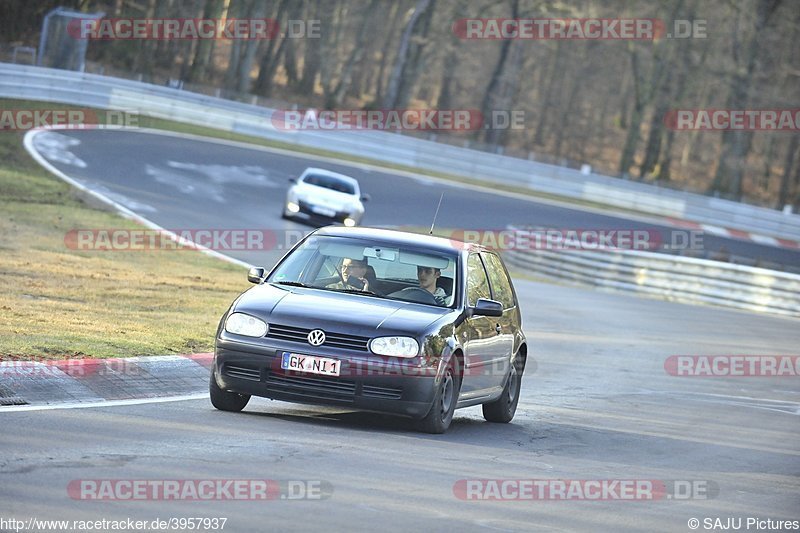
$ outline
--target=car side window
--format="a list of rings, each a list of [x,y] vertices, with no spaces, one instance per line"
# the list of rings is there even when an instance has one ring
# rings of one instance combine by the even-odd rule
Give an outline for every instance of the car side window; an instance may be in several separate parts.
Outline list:
[[[514,295],[511,283],[500,259],[497,255],[490,253],[482,253],[484,259],[493,295],[493,299],[502,303],[504,308],[508,309],[515,306]]]
[[[483,298],[487,299],[491,298],[488,280],[483,264],[478,254],[471,254],[468,259],[467,266],[468,271],[467,280],[467,297],[468,305],[474,306],[479,298]]]

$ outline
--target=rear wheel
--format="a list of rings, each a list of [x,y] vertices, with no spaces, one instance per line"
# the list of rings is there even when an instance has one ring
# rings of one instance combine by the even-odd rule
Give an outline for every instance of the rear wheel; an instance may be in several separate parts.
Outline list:
[[[432,407],[428,414],[418,422],[418,428],[422,431],[427,433],[438,434],[444,433],[451,424],[457,401],[460,388],[460,378],[456,364],[456,358],[452,357],[446,369],[436,393]]]
[[[482,405],[483,415],[486,420],[490,422],[501,423],[509,423],[513,418],[518,404],[521,387],[522,372],[519,368],[516,358],[514,362],[511,366],[511,371],[505,387],[499,399]]]
[[[234,412],[239,412],[246,406],[250,399],[250,395],[230,392],[225,391],[218,386],[214,372],[212,371],[209,384],[209,394],[212,405],[218,410]]]

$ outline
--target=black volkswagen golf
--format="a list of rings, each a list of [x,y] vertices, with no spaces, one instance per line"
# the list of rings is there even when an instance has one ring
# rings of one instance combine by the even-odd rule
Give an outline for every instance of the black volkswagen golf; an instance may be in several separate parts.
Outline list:
[[[267,275],[263,268],[251,268],[247,278],[256,285],[239,296],[221,319],[216,338],[214,363],[210,383],[210,399],[217,410],[241,411],[253,395],[291,402],[330,405],[402,415],[416,419],[420,430],[440,434],[448,429],[455,409],[481,404],[487,421],[507,423],[515,416],[528,349],[521,325],[521,315],[512,282],[499,256],[485,248],[439,237],[379,229],[330,227],[314,231],[297,244]]]

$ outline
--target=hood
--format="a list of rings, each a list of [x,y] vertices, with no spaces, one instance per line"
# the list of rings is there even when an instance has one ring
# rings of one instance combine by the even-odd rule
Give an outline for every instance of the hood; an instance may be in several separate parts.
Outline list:
[[[411,335],[421,334],[425,329],[439,319],[456,310],[361,295],[295,287],[277,287],[267,283],[252,288],[243,294],[236,303],[235,311],[251,314],[271,323],[321,329],[364,336],[386,335],[403,333]]]

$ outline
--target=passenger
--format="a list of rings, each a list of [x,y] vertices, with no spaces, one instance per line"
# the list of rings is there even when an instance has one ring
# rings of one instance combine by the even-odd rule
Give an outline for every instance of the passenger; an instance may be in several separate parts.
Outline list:
[[[369,285],[369,281],[366,277],[368,266],[367,261],[363,259],[357,259],[345,258],[342,263],[340,275],[341,275],[341,280],[326,287],[329,288],[344,290],[353,290],[370,291]],[[364,285],[358,287],[359,282]]]
[[[433,295],[438,305],[444,306],[448,297],[443,288],[437,286],[437,281],[441,274],[441,270],[438,268],[419,266],[417,268],[417,274],[420,288],[425,289]]]

